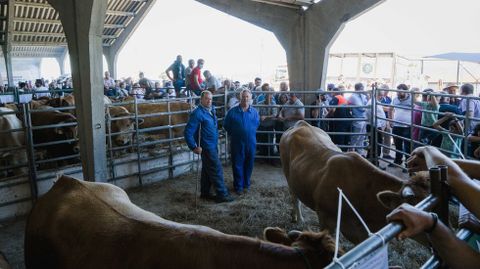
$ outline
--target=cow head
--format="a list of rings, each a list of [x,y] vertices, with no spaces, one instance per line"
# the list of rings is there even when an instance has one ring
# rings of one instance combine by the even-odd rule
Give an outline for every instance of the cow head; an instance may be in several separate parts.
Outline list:
[[[79,153],[80,151],[80,147],[78,139],[77,141],[78,135],[78,130],[77,125],[73,125],[71,126],[66,126],[56,127],[54,130],[55,133],[63,139],[67,140],[71,140],[75,139],[75,141],[69,143],[72,145],[72,149],[74,153]],[[77,118],[69,113],[63,113],[64,115],[64,120],[58,123],[58,124],[62,124],[77,123]]]
[[[122,146],[126,145],[130,143],[132,139],[132,133],[127,131],[133,131],[135,126],[135,118],[123,118],[124,117],[130,117],[134,115],[128,112],[128,110],[123,107],[120,106],[116,107],[110,107],[109,109],[111,120],[111,124],[110,129],[111,133],[122,133],[118,134],[112,136],[112,141],[118,146]],[[143,124],[144,119],[138,119],[139,125]],[[124,119],[115,119],[117,118],[122,118]]]
[[[62,98],[61,105],[62,107],[75,106],[75,102],[74,95],[72,94],[68,95],[66,95],[66,96]]]
[[[277,227],[269,227],[264,230],[264,239],[270,242],[276,243],[300,249],[304,254],[307,259],[311,262],[314,267],[322,268],[331,263],[334,256],[335,248],[335,241],[329,234],[327,231],[316,232],[306,231],[301,232],[299,231],[291,231],[286,234],[286,231]],[[339,254],[343,255],[343,250],[339,249]]]
[[[399,206],[404,203],[414,205],[418,203],[428,196],[430,192],[430,186],[429,177],[427,172],[420,172],[415,174],[407,181],[403,185],[399,191],[395,192],[389,190],[380,192],[377,194],[377,198],[383,206],[389,209],[393,209]]]

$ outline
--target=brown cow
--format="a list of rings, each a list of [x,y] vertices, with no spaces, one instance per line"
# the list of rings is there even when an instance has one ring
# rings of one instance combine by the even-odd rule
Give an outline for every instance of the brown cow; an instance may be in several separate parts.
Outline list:
[[[47,158],[54,158],[77,154],[80,150],[79,144],[77,140],[78,136],[77,131],[77,125],[73,125],[69,126],[61,126],[48,128],[34,129],[33,132],[33,142],[36,144],[67,140],[75,140],[62,143],[36,148],[46,150],[47,154]],[[52,110],[47,110],[53,108],[46,106],[42,107],[46,111],[40,111],[32,112],[31,115],[32,126],[36,127],[43,126],[75,123],[77,122],[76,117],[69,113]],[[72,163],[72,159],[66,162],[68,163]],[[64,164],[63,160],[60,164]]]
[[[317,213],[321,229],[335,230],[336,226],[338,199],[338,193],[337,188],[341,188],[363,218],[373,233],[386,225],[385,217],[392,209],[404,202],[415,204],[425,198],[429,191],[429,184],[424,177],[410,180],[406,182],[377,168],[355,152],[343,153],[331,140],[328,134],[304,121],[300,121],[282,135],[280,143],[280,152],[283,170],[287,180],[294,205],[292,216],[295,221],[298,214],[302,220],[299,200]],[[344,206],[341,225],[343,235],[353,243],[359,243],[367,237],[367,233],[348,206]]]
[[[116,119],[114,118],[119,118],[128,117],[133,115],[125,108],[121,106],[109,106],[107,111],[111,119],[110,124],[110,128],[107,128],[107,135],[111,130],[111,133],[115,133],[126,132],[121,134],[113,135],[112,140],[116,146],[123,146],[128,144],[132,142],[133,133],[128,133],[127,131],[134,131],[135,121],[133,118]],[[139,125],[143,123],[143,120],[139,120]]]
[[[5,113],[12,113],[16,111],[4,107],[0,107],[0,158],[6,161],[6,164],[10,166],[18,166],[25,163],[27,161],[27,157],[25,149],[16,149],[5,151],[1,151],[9,148],[22,147],[25,145],[25,137],[22,123],[15,114],[2,114]],[[24,167],[20,168],[13,168],[13,174],[16,175],[27,174],[27,168]],[[7,172],[6,170],[1,172]]]
[[[27,220],[25,239],[25,262],[27,268],[144,268],[206,269],[225,268],[273,269],[290,268],[321,268],[330,263],[333,255],[333,239],[325,233],[301,233],[289,242],[283,242],[291,247],[242,236],[228,235],[204,226],[182,224],[167,220],[144,210],[131,203],[126,193],[121,189],[110,184],[79,181],[63,175],[48,192],[38,199]],[[273,238],[285,238],[281,231],[267,229],[265,236]]]
[[[191,107],[190,103],[174,101],[175,102],[139,103],[137,104],[138,116],[142,118],[144,121],[140,128],[140,129],[164,126],[172,125],[185,124],[187,123]],[[174,138],[183,137],[184,126],[180,126],[172,129],[172,134]],[[169,133],[168,129],[155,131],[149,132],[147,134],[157,134],[161,138],[169,138]],[[131,113],[135,114],[135,108],[134,104],[127,104],[123,106]],[[171,116],[163,114],[145,117],[145,115],[159,113],[168,113],[168,106],[170,106],[170,112],[174,112]],[[169,122],[169,116],[170,117],[170,124]]]

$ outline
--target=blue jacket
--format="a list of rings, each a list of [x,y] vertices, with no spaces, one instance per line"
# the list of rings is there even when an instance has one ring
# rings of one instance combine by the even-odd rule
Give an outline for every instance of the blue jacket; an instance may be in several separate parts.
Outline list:
[[[240,142],[252,144],[254,146],[256,143],[256,132],[258,127],[260,123],[259,118],[259,114],[257,110],[251,106],[249,108],[245,113],[239,105],[230,109],[227,114],[224,121],[224,128],[228,133],[231,137],[233,143],[238,143]]]
[[[188,147],[192,150],[198,146],[198,131],[201,126],[201,139],[200,146],[204,149],[208,149],[212,150],[217,148],[218,140],[218,129],[217,120],[215,112],[215,108],[213,106],[209,112],[207,109],[200,105],[191,113],[187,124],[184,131],[184,136]]]

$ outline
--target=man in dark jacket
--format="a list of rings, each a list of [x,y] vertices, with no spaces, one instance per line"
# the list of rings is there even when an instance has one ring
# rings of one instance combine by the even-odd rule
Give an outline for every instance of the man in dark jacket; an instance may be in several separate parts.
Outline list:
[[[201,154],[202,161],[201,184],[201,198],[207,200],[214,200],[218,203],[234,201],[233,200],[225,186],[222,166],[218,154],[217,146],[218,142],[217,119],[215,113],[215,109],[212,105],[212,94],[208,91],[202,91],[201,96],[200,105],[192,112],[190,116],[184,132],[185,141],[190,149],[196,154]],[[211,185],[215,188],[216,196],[213,196],[210,192]],[[199,138],[200,131],[200,140]]]

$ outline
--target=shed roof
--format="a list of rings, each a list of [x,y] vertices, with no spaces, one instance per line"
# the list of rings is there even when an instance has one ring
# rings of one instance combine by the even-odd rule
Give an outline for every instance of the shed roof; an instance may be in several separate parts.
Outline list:
[[[12,47],[11,51],[12,57],[60,57],[66,52],[67,48],[66,38],[60,21],[58,12],[45,0],[13,0],[14,6],[13,16],[8,14],[8,0],[0,0],[0,42],[4,45],[8,38],[11,42]],[[117,42],[125,43],[128,37],[146,13],[150,5],[156,0],[108,0],[107,9],[103,34],[103,46],[108,47],[112,46]],[[11,32],[11,37],[6,36]]]

